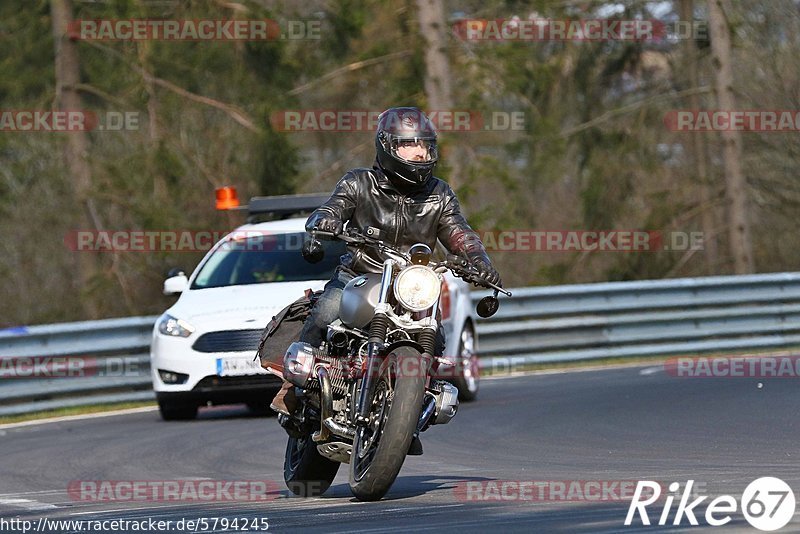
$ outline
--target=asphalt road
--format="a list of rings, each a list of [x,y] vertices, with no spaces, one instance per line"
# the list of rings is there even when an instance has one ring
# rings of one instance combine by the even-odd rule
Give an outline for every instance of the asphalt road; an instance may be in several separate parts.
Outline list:
[[[388,497],[374,504],[354,501],[347,484],[347,466],[342,466],[332,488],[322,498],[291,498],[283,487],[282,470],[285,436],[273,417],[253,417],[242,407],[203,409],[197,421],[165,423],[153,412],[45,424],[0,430],[0,531],[12,532],[22,524],[8,521],[49,519],[80,520],[151,519],[158,521],[205,518],[266,518],[270,531],[371,532],[411,531],[512,532],[648,532],[705,529],[723,531],[755,532],[738,509],[725,527],[708,527],[703,517],[704,506],[714,497],[728,493],[737,498],[752,480],[766,476],[780,477],[796,491],[800,489],[798,460],[800,384],[791,379],[765,380],[759,389],[757,379],[689,379],[672,377],[656,367],[532,375],[483,381],[479,401],[464,405],[451,424],[432,428],[423,434],[424,456],[408,458]],[[537,481],[552,489],[558,482],[588,488],[582,481],[614,483],[648,480],[684,485],[694,479],[697,493],[710,497],[694,510],[702,527],[690,527],[685,517],[679,527],[644,526],[637,515],[630,527],[623,524],[631,500],[611,491],[606,501],[574,494],[566,501],[560,493],[516,495],[512,481]],[[67,490],[74,481],[151,481],[207,479],[217,481],[262,480],[275,482],[268,501],[200,502],[155,502],[148,500],[77,501]],[[664,500],[649,507],[651,522],[657,523]],[[800,532],[800,512],[782,531]],[[681,496],[676,497],[667,521],[671,523]],[[51,527],[49,531],[68,532],[77,530]],[[218,521],[216,532],[225,532]]]

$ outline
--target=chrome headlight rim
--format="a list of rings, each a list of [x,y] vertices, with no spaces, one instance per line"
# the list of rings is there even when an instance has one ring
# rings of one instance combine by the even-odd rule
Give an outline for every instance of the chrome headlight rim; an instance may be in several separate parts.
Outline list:
[[[158,319],[158,332],[168,337],[179,338],[188,338],[195,332],[195,328],[187,322],[181,319],[179,319],[169,314],[164,314]]]
[[[427,266],[423,265],[410,265],[401,270],[395,279],[393,286],[393,290],[395,297],[400,304],[406,309],[413,312],[421,312],[427,310],[437,302],[441,293],[441,281],[440,277],[434,270]],[[426,299],[417,305],[413,305],[403,292],[401,285],[402,281],[409,276],[421,276],[427,279],[423,282],[431,284],[427,289],[431,292]]]

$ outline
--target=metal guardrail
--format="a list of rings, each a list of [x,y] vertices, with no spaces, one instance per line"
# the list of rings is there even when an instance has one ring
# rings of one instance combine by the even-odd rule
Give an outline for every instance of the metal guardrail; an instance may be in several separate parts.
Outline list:
[[[67,407],[155,399],[150,374],[149,346],[156,316],[148,316],[12,328],[0,331],[0,415],[11,415]],[[12,378],[8,377],[12,372],[17,375]]]
[[[492,318],[478,323],[477,328],[483,367],[510,368],[527,364],[600,358],[686,354],[710,352],[768,350],[800,345],[800,273],[777,273],[773,274],[591,284],[516,289],[512,298],[502,302],[499,312]],[[480,292],[474,298],[479,298],[488,293]]]
[[[477,324],[483,367],[514,369],[520,365],[601,358],[778,349],[800,345],[800,272],[756,275],[573,285],[513,289],[513,298],[502,298],[498,314]],[[0,329],[0,375],[14,359],[65,356],[90,358],[80,376],[64,378],[0,378],[0,416],[68,406],[155,399],[151,387],[148,352],[155,316]],[[116,374],[107,372],[114,360],[139,371]],[[474,304],[488,292],[473,293]]]

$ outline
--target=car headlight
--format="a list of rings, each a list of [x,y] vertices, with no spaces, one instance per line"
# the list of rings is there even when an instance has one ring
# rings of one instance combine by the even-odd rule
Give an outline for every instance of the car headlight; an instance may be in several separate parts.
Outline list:
[[[175,337],[189,337],[195,330],[195,328],[185,321],[181,319],[178,319],[165,313],[160,319],[158,323],[158,331],[162,334]]]
[[[422,311],[431,307],[438,300],[441,290],[441,283],[438,275],[431,268],[421,265],[412,265],[402,270],[398,275],[394,284],[394,294],[398,301],[407,309],[414,312]]]

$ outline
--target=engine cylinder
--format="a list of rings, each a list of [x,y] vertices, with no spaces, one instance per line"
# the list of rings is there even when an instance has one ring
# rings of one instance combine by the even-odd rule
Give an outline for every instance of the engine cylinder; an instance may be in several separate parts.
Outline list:
[[[317,356],[320,351],[307,343],[298,341],[291,344],[287,350],[284,357],[284,366],[283,375],[286,380],[299,387],[306,388],[312,376],[313,368]]]

